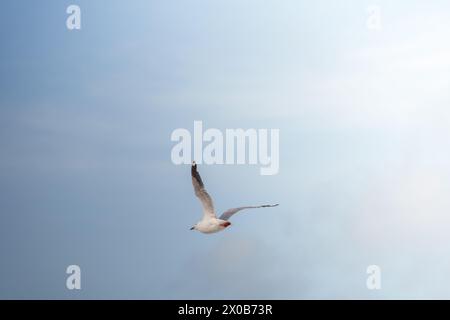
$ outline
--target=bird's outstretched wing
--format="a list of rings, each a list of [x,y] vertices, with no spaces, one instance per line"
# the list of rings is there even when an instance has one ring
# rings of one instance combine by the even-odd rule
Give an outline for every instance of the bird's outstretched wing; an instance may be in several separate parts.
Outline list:
[[[202,204],[203,209],[204,217],[215,218],[216,216],[215,214],[213,202],[210,196],[205,189],[203,182],[197,170],[197,166],[195,162],[193,162],[191,168],[192,183],[194,188],[195,194],[200,200]]]
[[[235,208],[232,208],[225,211],[219,218],[219,219],[223,220],[227,220],[233,215],[239,211],[245,209],[259,208],[272,207],[278,206],[280,204],[276,204],[272,205],[267,205],[251,206],[247,206]]]

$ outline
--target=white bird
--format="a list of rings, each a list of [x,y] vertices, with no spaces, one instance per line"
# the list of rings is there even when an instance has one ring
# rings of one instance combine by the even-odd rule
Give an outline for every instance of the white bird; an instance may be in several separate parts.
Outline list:
[[[218,232],[230,226],[229,218],[240,210],[254,208],[273,207],[278,206],[278,204],[270,205],[248,206],[233,208],[229,209],[222,213],[218,219],[216,216],[212,199],[205,189],[201,178],[197,170],[197,166],[194,160],[192,164],[191,169],[192,183],[194,188],[195,194],[200,200],[203,208],[203,219],[193,226],[190,230],[196,230],[206,234]]]

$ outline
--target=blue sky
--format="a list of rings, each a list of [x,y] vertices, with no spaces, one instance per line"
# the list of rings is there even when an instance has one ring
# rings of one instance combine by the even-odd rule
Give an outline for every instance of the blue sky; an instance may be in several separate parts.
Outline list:
[[[449,81],[450,57],[450,9],[447,1],[320,1],[93,1],[4,1],[0,15],[0,149],[0,298],[133,298],[144,299],[209,298],[225,299],[258,298],[291,299],[314,298],[448,298],[449,239],[450,141]],[[255,166],[216,165],[198,167],[219,211],[245,204],[280,202],[279,208],[242,213],[233,217],[233,226],[224,232],[208,236],[187,230],[200,218],[201,208],[191,189],[189,166],[175,166],[170,160],[172,130],[179,128],[192,130],[194,120],[202,120],[206,128],[280,128],[280,174],[262,177]],[[372,292],[366,288],[366,268],[373,263],[382,268],[382,290]],[[74,263],[82,269],[82,290],[67,291],[65,268]],[[82,30],[66,30],[66,7],[72,3],[81,6]],[[368,5],[380,6],[382,29],[374,32],[366,27]]]

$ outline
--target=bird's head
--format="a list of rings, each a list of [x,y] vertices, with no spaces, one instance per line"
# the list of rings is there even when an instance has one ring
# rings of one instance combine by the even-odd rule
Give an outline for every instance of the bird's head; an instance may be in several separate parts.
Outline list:
[[[195,225],[191,227],[190,230],[195,230],[196,229],[196,225]]]

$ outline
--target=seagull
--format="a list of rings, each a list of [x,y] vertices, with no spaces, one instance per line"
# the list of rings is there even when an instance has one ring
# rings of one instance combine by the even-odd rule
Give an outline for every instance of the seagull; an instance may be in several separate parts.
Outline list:
[[[218,219],[216,216],[212,199],[206,190],[205,190],[203,182],[198,172],[196,163],[193,161],[191,168],[192,183],[194,188],[195,194],[200,200],[203,208],[203,219],[189,229],[192,230],[196,230],[206,234],[216,233],[225,229],[232,224],[227,220],[236,213],[245,209],[258,208],[273,207],[278,206],[278,204],[270,205],[246,206],[229,209],[222,213]]]

